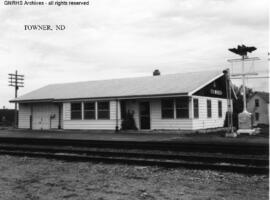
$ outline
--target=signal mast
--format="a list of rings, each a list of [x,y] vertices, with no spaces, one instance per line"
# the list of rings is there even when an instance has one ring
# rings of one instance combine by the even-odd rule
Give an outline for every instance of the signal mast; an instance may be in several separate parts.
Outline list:
[[[243,112],[238,115],[238,122],[239,128],[236,134],[247,133],[251,135],[255,133],[255,131],[252,127],[252,122],[251,115],[252,114],[247,111],[246,94],[246,78],[248,78],[248,76],[257,75],[259,75],[257,73],[253,72],[246,72],[245,69],[245,62],[259,60],[259,58],[257,57],[252,57],[248,58],[247,53],[251,53],[257,49],[256,47],[248,47],[244,45],[238,45],[238,47],[229,49],[229,51],[241,56],[241,58],[239,59],[235,59],[227,60],[232,63],[237,62],[241,62],[242,66],[242,70],[241,73],[239,73],[231,74],[231,76],[237,77],[241,76],[242,78],[243,92]]]

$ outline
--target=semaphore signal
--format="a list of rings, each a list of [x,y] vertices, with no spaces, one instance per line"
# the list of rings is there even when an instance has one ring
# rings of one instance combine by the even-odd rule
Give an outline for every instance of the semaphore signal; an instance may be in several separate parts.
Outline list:
[[[245,61],[252,60],[258,60],[260,59],[256,57],[252,58],[248,58],[247,55],[247,53],[251,53],[257,49],[256,47],[248,47],[244,45],[238,45],[238,47],[236,48],[232,48],[228,50],[236,54],[241,56],[241,59],[232,59],[228,61],[231,62],[242,62],[242,71],[241,73],[233,74],[230,75],[234,76],[240,76],[242,77],[243,91],[243,104],[244,102],[243,112],[245,112],[247,111],[246,106],[246,92],[245,90],[246,76],[251,75],[257,75],[257,73],[255,73],[245,72],[245,68],[244,65]]]

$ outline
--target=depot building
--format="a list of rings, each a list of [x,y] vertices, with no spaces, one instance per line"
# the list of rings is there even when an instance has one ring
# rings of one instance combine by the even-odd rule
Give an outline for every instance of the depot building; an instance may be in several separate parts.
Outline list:
[[[173,129],[193,130],[220,127],[223,127],[227,109],[226,79],[223,71],[207,71],[162,75],[156,70],[153,75],[154,76],[80,82],[48,85],[12,100],[9,102],[17,102],[19,105],[18,127],[25,129],[72,129],[113,130],[122,128],[123,122],[128,115],[133,117],[136,128],[140,130]]]

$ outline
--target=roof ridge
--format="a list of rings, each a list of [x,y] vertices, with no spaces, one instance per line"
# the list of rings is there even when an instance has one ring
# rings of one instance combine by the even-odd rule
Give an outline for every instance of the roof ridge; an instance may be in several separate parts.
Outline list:
[[[268,103],[269,103],[269,95],[270,93],[269,92],[261,91],[254,91],[253,95],[249,98],[249,99],[253,98],[256,94],[259,95],[262,99]]]
[[[262,93],[269,94],[269,92],[263,91],[253,91],[256,93]]]
[[[199,71],[192,71],[181,73],[182,72],[176,73],[167,74],[155,76],[151,75],[146,76],[130,77],[115,78],[105,79],[94,80],[78,81],[73,82],[57,83],[52,83],[45,86],[44,87],[52,85],[56,85],[73,84],[82,83],[97,82],[104,81],[121,80],[128,80],[133,79],[150,78],[156,78],[170,76],[182,74],[196,73],[200,73],[205,72],[203,73],[210,72],[220,72],[220,74],[223,73],[219,70],[203,70]]]

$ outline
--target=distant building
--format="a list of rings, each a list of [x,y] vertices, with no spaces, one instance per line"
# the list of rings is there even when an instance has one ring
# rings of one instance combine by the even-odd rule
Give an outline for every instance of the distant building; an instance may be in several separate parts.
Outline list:
[[[19,128],[42,129],[51,129],[55,128],[68,129],[122,129],[121,124],[129,112],[133,114],[136,127],[140,130],[168,129],[181,129],[192,130],[219,127],[223,127],[227,110],[226,81],[225,75],[220,71],[212,71],[194,72],[178,74],[162,75],[156,70],[153,76],[134,78],[117,79],[71,83],[49,85],[19,97],[10,101],[19,103]]]
[[[256,92],[248,99],[247,104],[247,109],[250,113],[254,114],[253,115],[254,122],[253,125],[256,126],[260,124],[267,125],[269,125],[269,93],[265,92]]]

